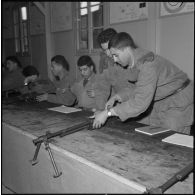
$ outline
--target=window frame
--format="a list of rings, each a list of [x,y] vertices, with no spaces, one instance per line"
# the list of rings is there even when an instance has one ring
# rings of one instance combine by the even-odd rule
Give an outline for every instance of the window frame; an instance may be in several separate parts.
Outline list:
[[[92,18],[92,13],[93,12],[89,11],[92,6],[90,6],[89,2],[87,2],[88,16],[88,20],[87,18],[88,25],[87,29],[89,34],[88,35],[88,47],[87,49],[83,49],[79,48],[79,39],[80,33],[79,35],[80,29],[80,25],[81,19],[79,18],[80,12],[80,2],[75,2],[75,22],[74,26],[75,32],[75,38],[76,36],[75,43],[75,51],[76,55],[92,54],[96,54],[100,52],[101,50],[101,48],[93,48],[93,30],[96,29],[101,29],[99,28],[105,29],[108,25],[107,18],[107,14],[106,10],[107,6],[107,3],[105,2],[100,1],[100,6],[103,6],[103,17],[102,22],[103,20],[103,25],[100,27],[93,27],[92,24],[93,16]]]
[[[13,5],[12,13],[14,33],[14,48],[16,55],[17,56],[21,56],[25,57],[26,56],[30,56],[31,52],[30,41],[30,13],[29,2],[21,2],[23,3],[19,3],[14,6]],[[27,10],[27,20],[25,21],[22,20],[21,12],[21,8],[25,6]],[[16,11],[18,15],[18,20],[16,21],[15,22],[14,15]],[[16,43],[17,39],[19,39],[19,51],[17,51],[17,48]],[[28,51],[25,51],[25,37],[27,40],[27,46]],[[26,28],[26,37],[24,34],[24,23],[27,27]],[[15,29],[16,25],[18,29],[18,37],[16,35]],[[23,31],[22,29],[23,27]]]

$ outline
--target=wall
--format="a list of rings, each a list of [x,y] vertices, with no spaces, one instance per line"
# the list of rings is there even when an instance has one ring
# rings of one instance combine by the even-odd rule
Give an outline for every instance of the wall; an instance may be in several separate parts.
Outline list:
[[[107,13],[106,18],[108,21],[108,27],[114,28],[120,32],[124,31],[130,33],[133,38],[138,45],[139,46],[157,53],[168,59],[178,66],[181,69],[188,74],[189,77],[194,80],[194,20],[194,12],[183,14],[176,15],[172,16],[160,17],[159,12],[159,8],[160,2],[148,2],[149,15],[147,20],[143,20],[127,22],[120,23],[109,25],[109,3],[107,3]],[[79,56],[75,56],[74,34],[73,30],[67,32],[55,33],[53,35],[54,47],[56,52],[64,52],[72,66],[72,71],[76,70],[76,62]],[[99,59],[99,53],[90,55],[95,62],[98,69]],[[75,76],[75,77],[80,78],[77,70]]]
[[[183,14],[174,16],[170,16],[164,17],[159,20],[159,42],[157,48],[160,54],[170,60],[174,63],[181,69],[188,74],[190,78],[194,80],[194,13],[191,13],[187,14]]]
[[[149,6],[149,15],[147,20],[134,21],[121,23],[110,25],[109,22],[109,2],[106,2],[106,19],[109,27],[113,27],[118,31],[124,31],[130,33],[133,38],[138,45],[139,46],[152,51],[156,52],[174,63],[185,72],[189,75],[190,78],[194,80],[194,16],[194,12],[184,14],[162,17],[159,16],[159,8],[160,2],[148,2]],[[70,63],[70,72],[72,80],[70,81],[73,82],[76,78],[80,79],[80,74],[78,73],[76,63],[79,56],[76,55],[75,46],[74,29],[74,25],[72,30],[60,32],[51,33],[51,48],[48,49],[51,51],[51,56],[58,54],[64,55]],[[32,54],[31,63],[39,67],[43,75],[47,75],[47,64],[46,60],[47,56],[45,45],[45,38],[42,34],[42,36],[32,37],[31,41],[32,43]],[[14,47],[13,39],[6,39],[5,43],[4,48],[6,55],[13,55]],[[99,60],[99,53],[94,54],[90,54],[92,58],[96,64],[98,70]],[[73,17],[75,13],[75,9],[73,7]]]

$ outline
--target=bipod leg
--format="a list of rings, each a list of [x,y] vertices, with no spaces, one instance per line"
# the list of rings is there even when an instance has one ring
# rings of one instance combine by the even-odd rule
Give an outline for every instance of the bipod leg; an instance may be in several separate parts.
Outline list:
[[[38,163],[37,157],[38,155],[39,149],[40,151],[41,142],[37,144],[37,145],[33,159],[31,160],[30,161],[32,165],[32,166]]]
[[[55,173],[56,174],[52,176],[55,178],[56,178],[62,175],[62,172],[59,172],[54,159],[52,154],[51,149],[49,146],[49,144],[46,140],[46,142],[44,142],[45,146],[45,148],[48,152],[53,166]]]

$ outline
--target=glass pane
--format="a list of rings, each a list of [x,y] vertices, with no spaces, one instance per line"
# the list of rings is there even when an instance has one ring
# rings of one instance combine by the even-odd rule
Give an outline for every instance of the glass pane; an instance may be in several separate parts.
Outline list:
[[[24,48],[25,52],[28,52],[28,41],[27,37],[24,37]]]
[[[81,30],[80,39],[80,49],[87,49],[88,47],[88,31],[86,30]]]
[[[82,9],[80,11],[80,15],[83,16],[87,14],[88,14],[88,12],[87,8]]]
[[[103,6],[98,6],[100,5],[91,7],[92,16],[93,22],[93,27],[99,27],[103,26]]]
[[[20,43],[19,39],[15,39],[15,50],[17,53],[20,52]]]
[[[81,28],[84,29],[82,28],[87,28],[88,26],[88,19],[87,15],[83,16],[81,18]]]
[[[23,21],[27,20],[27,7],[23,6],[25,7],[21,7],[21,16],[22,20],[25,20]]]
[[[90,4],[91,6],[100,4],[100,2],[90,2]]]
[[[80,2],[80,7],[82,8],[87,7],[87,2]]]
[[[19,37],[19,25],[17,24],[18,25],[14,25],[14,37],[17,38]]]
[[[21,39],[21,45],[22,53],[25,52],[24,45],[24,39]]]
[[[98,35],[103,31],[103,28],[99,29],[94,29],[93,32],[93,48],[95,49],[100,48],[99,44],[97,40]]]
[[[14,20],[14,24],[19,23],[19,20],[18,11],[19,10],[15,9],[13,15]]]
[[[27,23],[23,23],[23,36],[27,36]]]

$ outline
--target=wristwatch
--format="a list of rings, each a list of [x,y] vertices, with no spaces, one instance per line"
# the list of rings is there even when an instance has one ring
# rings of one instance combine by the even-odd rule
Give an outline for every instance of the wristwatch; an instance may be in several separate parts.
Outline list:
[[[112,114],[110,108],[107,109],[107,114],[109,117],[113,115]]]

